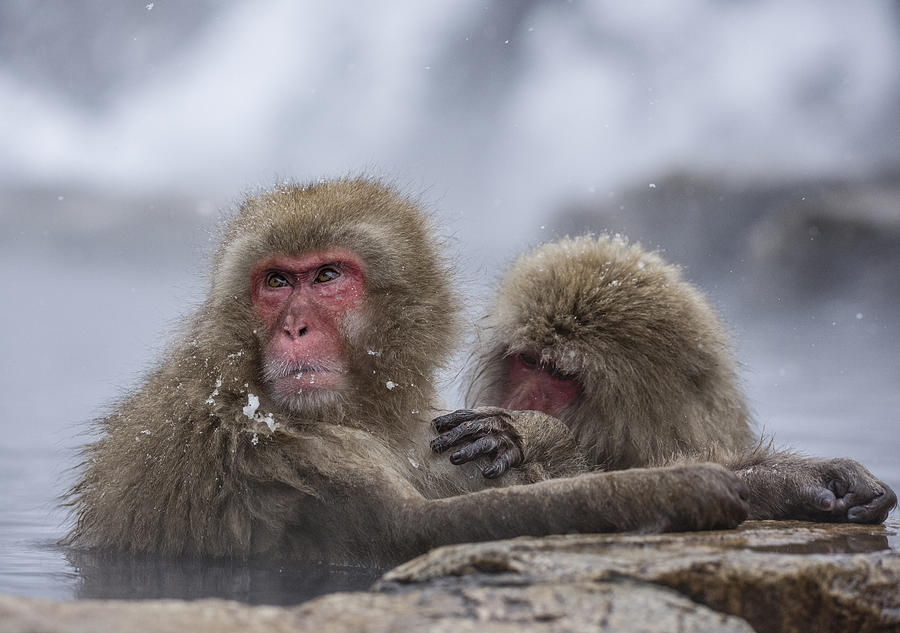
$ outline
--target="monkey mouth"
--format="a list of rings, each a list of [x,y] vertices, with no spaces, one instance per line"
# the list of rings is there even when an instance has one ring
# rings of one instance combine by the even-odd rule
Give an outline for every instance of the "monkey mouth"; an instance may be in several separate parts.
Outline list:
[[[325,362],[307,362],[303,361],[293,362],[275,361],[266,364],[263,371],[263,379],[270,387],[272,395],[279,399],[307,399],[316,393],[340,391],[345,385],[346,379],[344,368],[337,364]]]
[[[313,363],[301,361],[294,362],[276,361],[272,361],[266,363],[263,369],[263,377],[266,382],[276,382],[286,378],[294,378],[302,381],[305,377],[312,379],[318,374],[341,374],[345,373],[343,368],[339,365],[330,363]]]

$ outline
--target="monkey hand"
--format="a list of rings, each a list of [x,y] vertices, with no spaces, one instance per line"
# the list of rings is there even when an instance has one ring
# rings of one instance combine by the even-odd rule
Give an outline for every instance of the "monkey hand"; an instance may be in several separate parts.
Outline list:
[[[450,462],[457,465],[472,461],[482,456],[490,458],[491,462],[482,472],[486,478],[497,478],[511,468],[527,465],[540,472],[531,473],[533,480],[572,475],[587,471],[586,461],[579,451],[573,435],[561,421],[539,411],[513,411],[496,407],[480,407],[475,409],[462,409],[432,420],[439,435],[431,441],[431,450],[441,453],[453,447],[458,447],[450,456]]]
[[[737,472],[751,487],[751,518],[791,519],[830,522],[882,523],[897,503],[897,497],[893,490],[857,462],[848,458],[828,459],[817,459],[788,455],[774,461],[744,469]]]

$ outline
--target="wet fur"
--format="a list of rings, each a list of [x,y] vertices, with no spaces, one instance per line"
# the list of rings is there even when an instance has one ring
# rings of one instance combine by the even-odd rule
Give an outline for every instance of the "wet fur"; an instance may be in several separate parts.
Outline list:
[[[248,197],[226,227],[214,261],[208,299],[187,321],[182,332],[143,385],[97,422],[100,439],[86,447],[77,482],[67,497],[76,521],[65,542],[74,548],[100,548],[171,555],[262,556],[311,559],[343,564],[390,565],[445,543],[578,531],[710,529],[735,526],[746,514],[741,481],[717,465],[703,465],[609,473],[515,485],[555,474],[534,464],[499,483],[483,478],[477,463],[454,467],[427,447],[435,398],[434,371],[450,352],[456,333],[458,301],[424,213],[411,201],[388,186],[363,178],[304,185],[286,185]],[[264,369],[260,351],[265,331],[250,302],[250,271],[259,259],[272,254],[297,255],[338,246],[350,250],[362,262],[366,291],[363,313],[343,332],[350,388],[308,413],[296,413],[268,399],[262,385]]]
[[[722,463],[749,484],[750,518],[882,522],[898,500],[894,492],[858,463],[848,459],[814,459],[788,451],[779,451],[755,434],[737,375],[737,365],[725,327],[702,293],[683,279],[680,270],[657,255],[618,237],[586,235],[545,244],[518,258],[501,281],[496,300],[486,318],[470,378],[467,407],[499,405],[508,391],[508,357],[522,352],[579,380],[581,396],[559,417],[571,430],[591,466],[613,470],[697,461]],[[838,501],[828,510],[819,503],[833,491]],[[847,513],[851,506],[857,514],[851,520]]]
[[[666,463],[680,455],[694,454],[708,446],[726,450],[742,450],[755,441],[744,399],[737,381],[736,365],[724,326],[702,294],[682,279],[680,271],[654,254],[614,236],[581,236],[544,245],[518,259],[502,281],[478,348],[487,350],[476,358],[466,404],[496,404],[507,388],[505,357],[521,352],[531,353],[562,371],[579,377],[582,392],[577,405],[563,416],[591,463],[611,469]]]
[[[97,423],[102,438],[85,448],[80,477],[67,498],[77,520],[66,542],[76,546],[200,554],[229,555],[268,551],[285,545],[287,526],[304,522],[296,511],[302,497],[322,498],[317,480],[341,469],[352,469],[352,460],[371,460],[390,452],[392,437],[409,444],[422,419],[410,412],[427,412],[434,399],[433,371],[439,360],[449,355],[456,334],[455,305],[448,274],[431,236],[427,218],[412,201],[377,183],[361,179],[303,186],[285,185],[246,199],[224,230],[222,244],[215,256],[209,299],[187,321],[183,332],[142,387]],[[251,307],[249,274],[254,262],[267,253],[299,254],[336,245],[348,247],[365,262],[369,294],[367,328],[349,352],[355,389],[352,396],[304,416],[288,414],[265,400],[259,351],[263,328]],[[340,453],[337,428],[377,426],[386,444]],[[260,397],[259,417],[272,412],[276,429],[243,413],[250,393]],[[301,461],[312,450],[317,460]],[[457,491],[445,481],[442,492]],[[414,468],[409,478],[418,485]],[[387,390],[387,380],[399,386]]]

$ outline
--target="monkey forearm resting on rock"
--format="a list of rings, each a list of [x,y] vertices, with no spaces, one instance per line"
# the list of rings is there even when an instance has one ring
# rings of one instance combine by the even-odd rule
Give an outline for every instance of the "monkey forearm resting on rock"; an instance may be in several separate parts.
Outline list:
[[[413,503],[408,506],[408,520],[396,522],[409,528],[409,536],[421,551],[433,546],[459,542],[488,540],[528,535],[630,531],[661,532],[733,528],[746,517],[745,487],[734,475],[718,465],[708,464],[688,465],[590,474],[520,486],[482,491],[458,497]]]

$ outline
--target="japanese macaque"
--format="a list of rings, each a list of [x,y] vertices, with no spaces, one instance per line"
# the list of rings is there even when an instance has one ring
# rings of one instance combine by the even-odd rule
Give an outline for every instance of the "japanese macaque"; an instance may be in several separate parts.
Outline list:
[[[70,546],[180,555],[271,556],[379,566],[397,562],[442,544],[526,535],[621,530],[658,531],[733,527],[746,516],[746,485],[720,465],[704,464],[544,480],[585,470],[571,433],[560,422],[514,425],[530,447],[528,464],[500,488],[483,478],[476,463],[456,469],[428,450],[429,421],[435,414],[434,372],[455,343],[458,304],[427,219],[418,206],[389,187],[361,178],[304,186],[284,185],[248,198],[227,226],[214,260],[207,299],[190,318],[156,370],[99,423],[100,439],[86,447],[79,477],[68,498],[76,519],[67,541]]]
[[[535,426],[539,416],[552,425],[561,419],[571,430],[582,453],[593,467],[614,470],[661,465],[700,459],[721,463],[738,474],[750,487],[750,518],[878,523],[884,521],[897,500],[895,493],[858,463],[849,459],[813,459],[773,449],[755,435],[738,379],[730,340],[717,314],[697,289],[682,279],[678,268],[622,238],[606,236],[569,238],[543,245],[519,258],[503,278],[475,357],[466,404],[478,408],[460,411],[434,420],[439,435],[431,444],[438,453],[456,447],[450,461],[460,464],[488,456],[494,460],[483,475],[493,478],[528,460],[527,441],[517,436],[514,426],[520,418]]]

